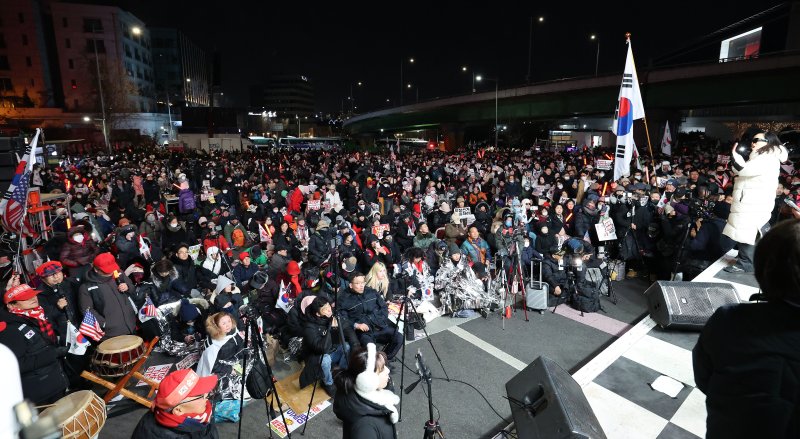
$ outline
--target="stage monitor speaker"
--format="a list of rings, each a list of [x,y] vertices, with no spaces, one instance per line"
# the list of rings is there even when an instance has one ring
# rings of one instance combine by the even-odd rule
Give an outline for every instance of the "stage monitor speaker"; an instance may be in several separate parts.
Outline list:
[[[522,439],[597,438],[607,438],[581,388],[571,375],[552,360],[544,356],[540,356],[505,384],[518,438]]]
[[[728,283],[659,281],[652,284],[645,293],[651,318],[657,322],[662,328],[676,329],[701,330],[707,321],[716,309],[724,305],[739,303],[739,297],[734,287]]]

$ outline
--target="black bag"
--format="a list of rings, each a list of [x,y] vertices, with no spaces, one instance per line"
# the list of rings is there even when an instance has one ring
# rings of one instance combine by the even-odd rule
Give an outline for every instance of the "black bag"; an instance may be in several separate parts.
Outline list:
[[[250,371],[248,372],[246,380],[246,387],[250,396],[255,399],[264,399],[268,394],[271,389],[271,384],[269,381],[269,374],[267,368],[260,357],[256,358]]]
[[[601,308],[599,288],[595,287],[591,282],[585,282],[589,285],[581,285],[577,288],[577,292],[573,294],[572,301],[572,306],[578,310],[584,312],[597,312]]]

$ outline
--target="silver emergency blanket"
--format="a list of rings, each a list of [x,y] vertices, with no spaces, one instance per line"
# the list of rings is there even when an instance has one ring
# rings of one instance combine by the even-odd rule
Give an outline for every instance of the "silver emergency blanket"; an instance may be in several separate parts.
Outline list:
[[[181,300],[173,302],[164,304],[158,307],[157,319],[161,335],[156,350],[161,350],[166,353],[173,356],[182,357],[190,353],[195,352],[200,350],[201,345],[198,341],[192,344],[187,344],[182,341],[173,339],[171,335],[171,330],[170,323],[167,316],[176,316],[181,305]]]
[[[435,289],[440,292],[440,298],[446,313],[452,313],[464,309],[477,309],[488,308],[493,304],[499,304],[501,300],[500,296],[493,291],[488,291],[483,282],[476,277],[473,270],[467,263],[466,257],[462,256],[458,264],[454,265],[449,258],[445,259],[438,271],[435,278]]]

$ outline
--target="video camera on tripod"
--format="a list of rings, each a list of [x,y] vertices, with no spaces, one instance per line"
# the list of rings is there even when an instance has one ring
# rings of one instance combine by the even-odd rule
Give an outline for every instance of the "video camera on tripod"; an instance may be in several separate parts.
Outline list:
[[[690,195],[688,202],[688,208],[689,217],[694,221],[698,219],[709,219],[713,216],[713,212],[716,202],[699,197],[694,197]]]
[[[641,195],[635,192],[624,191],[620,193],[613,193],[607,196],[601,198],[601,200],[607,204],[611,205],[618,204],[626,204],[630,206],[636,205],[640,205],[640,200],[647,195]]]

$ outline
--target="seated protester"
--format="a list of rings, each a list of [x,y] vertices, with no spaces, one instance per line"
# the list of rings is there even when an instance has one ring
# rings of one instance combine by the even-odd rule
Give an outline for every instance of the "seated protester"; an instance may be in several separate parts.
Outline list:
[[[212,289],[214,284],[204,282],[203,276],[199,273],[200,266],[196,265],[194,261],[189,254],[189,246],[185,243],[181,243],[176,246],[175,253],[169,258],[177,272],[179,277],[191,291],[192,296],[199,296],[199,291],[204,288]]]
[[[381,262],[388,267],[394,266],[390,249],[383,244],[377,236],[370,234],[366,241],[367,245],[364,252],[364,265],[369,268],[377,262]]]
[[[378,292],[371,288],[365,288],[365,276],[361,273],[353,273],[348,290],[342,292],[339,301],[340,310],[356,331],[360,344],[375,342],[386,343],[385,350],[389,359],[393,358],[402,346],[404,336],[392,326],[388,317],[388,309],[386,303]]]
[[[555,230],[550,229],[548,224],[544,224],[539,228],[534,247],[535,251],[541,255],[546,255],[551,254],[559,250],[558,239],[555,234]]]
[[[318,379],[322,381],[324,390],[331,396],[335,395],[332,367],[337,364],[340,369],[346,367],[346,357],[349,353],[349,346],[340,344],[340,339],[337,334],[338,328],[338,321],[333,315],[332,305],[325,297],[309,295],[303,298],[300,304],[300,310],[303,316],[303,339],[304,361],[305,366],[299,378],[300,388],[304,388]]]
[[[537,252],[531,244],[530,239],[531,238],[525,237],[523,244],[521,248],[521,262],[523,270],[523,276],[529,276],[529,270],[533,261],[539,261],[543,258],[541,253]]]
[[[214,222],[209,221],[207,225],[207,231],[203,241],[203,247],[207,252],[210,247],[217,247],[221,252],[230,256],[232,253],[229,243],[225,237],[221,236]]]
[[[231,216],[224,228],[224,235],[226,240],[230,243],[233,248],[242,249],[248,246],[252,242],[246,228],[240,222],[238,216]]]
[[[429,247],[431,243],[437,241],[436,236],[431,233],[428,227],[428,223],[421,223],[419,227],[416,235],[413,240],[413,246],[421,249],[425,250]]]
[[[401,265],[400,272],[404,281],[403,287],[413,298],[422,300],[431,301],[434,299],[434,278],[425,259],[425,254],[422,249],[412,247],[406,251],[405,258]]]
[[[215,424],[211,422],[213,408],[208,396],[217,385],[218,380],[216,376],[201,377],[190,369],[183,369],[168,374],[161,382],[155,397],[153,409],[146,412],[138,423],[132,435],[132,439],[175,438],[210,439],[217,439],[219,435]]]
[[[376,351],[375,344],[369,344],[366,348],[354,349],[349,357],[347,369],[338,375],[336,379],[337,390],[333,406],[334,413],[343,423],[343,438],[372,438],[389,439],[397,437],[395,425],[399,418],[395,406],[399,401],[399,397],[387,389],[389,378],[388,358],[384,352]]]
[[[134,225],[131,224],[124,227],[119,228],[116,235],[115,243],[117,250],[117,258],[120,265],[126,267],[130,264],[132,260],[140,257],[139,246],[139,236]]]
[[[448,243],[454,243],[458,244],[458,241],[462,241],[466,236],[466,229],[461,221],[460,215],[457,213],[453,213],[451,216],[451,221],[445,225],[445,241]]]
[[[258,265],[251,263],[251,258],[249,252],[244,251],[238,254],[239,264],[236,265],[233,270],[233,275],[239,289],[243,291],[245,290],[245,286],[258,270]]]
[[[268,274],[270,278],[274,278],[286,270],[286,267],[290,260],[289,255],[288,257],[289,248],[282,244],[276,244],[274,253],[271,258],[268,270]]]
[[[130,304],[129,295],[134,289],[133,283],[120,269],[111,253],[101,253],[93,260],[93,269],[88,272],[79,289],[79,299],[80,309],[85,312],[91,311],[105,333],[103,340],[121,335],[131,335],[135,334],[137,322],[136,312]],[[114,277],[115,272],[119,273],[118,279]]]
[[[363,250],[360,247],[356,242],[354,237],[355,235],[351,233],[345,233],[342,238],[342,244],[340,247],[340,252],[342,255],[349,254],[355,257],[358,261],[362,261],[364,256]]]
[[[232,315],[238,326],[239,322],[239,308],[243,303],[241,292],[232,279],[226,276],[218,276],[214,292],[210,295],[208,300],[212,311],[224,311]]]
[[[320,267],[329,257],[331,253],[328,235],[328,230],[330,226],[330,222],[325,218],[323,218],[318,221],[314,230],[310,235],[308,247],[308,261],[312,266]]]
[[[484,264],[491,261],[491,251],[487,242],[480,237],[480,233],[477,226],[473,225],[469,229],[467,237],[461,245],[460,249],[471,265],[477,262]]]
[[[148,237],[152,243],[161,247],[162,243],[162,235],[164,228],[163,223],[157,219],[157,214],[152,211],[146,213],[145,217],[145,221],[140,224],[139,229],[139,234]]]
[[[168,259],[163,259],[152,265],[152,282],[157,290],[156,300],[155,304],[160,305],[166,303],[173,302],[182,298],[190,296],[190,289],[186,284],[173,263]]]
[[[70,277],[80,281],[90,268],[93,260],[101,251],[86,231],[84,226],[74,226],[67,231],[67,240],[64,244],[61,249],[59,260],[68,269]]]
[[[148,296],[155,306],[163,304],[158,302],[159,296],[157,288],[150,279],[149,270],[145,264],[137,262],[128,266],[124,272],[131,280],[135,287],[129,295],[137,311],[140,324],[139,325],[142,338],[146,341],[150,341],[156,336],[161,336],[161,331],[157,319],[148,319],[142,322],[144,315],[140,312],[146,303]],[[168,303],[175,300],[180,300],[180,296],[172,300],[162,303]]]
[[[67,340],[67,321],[71,321],[76,328],[80,326],[82,315],[78,303],[78,285],[71,279],[65,278],[62,265],[59,261],[48,261],[36,268],[36,273],[42,281],[40,285],[40,292],[38,296],[40,303],[51,317],[51,321],[58,336],[62,340]]]
[[[236,321],[231,314],[223,311],[208,316],[205,323],[206,332],[208,336],[205,341],[202,355],[198,363],[196,371],[199,376],[216,375],[219,379],[217,390],[222,400],[238,400],[241,393],[241,374],[235,370],[235,366],[240,365],[244,357],[245,349],[244,340],[237,327]]]
[[[162,247],[165,253],[168,254],[177,250],[181,243],[193,244],[197,242],[192,232],[174,216],[169,216],[166,221],[166,226],[162,233]]]
[[[263,328],[264,334],[278,334],[281,329],[285,326],[287,318],[287,313],[282,309],[276,306],[279,294],[279,287],[273,278],[272,280],[264,271],[257,272],[249,281],[248,285],[250,289],[255,291],[256,297],[252,303],[262,317]]]
[[[170,312],[165,315],[169,325],[169,338],[176,343],[183,343],[187,345],[191,345],[198,341],[204,340],[206,332],[205,325],[205,316],[208,315],[209,303],[204,299],[199,298],[193,299],[189,299],[183,298],[177,306],[169,307]],[[162,339],[162,347],[163,345],[163,339],[166,339],[166,333],[164,333]],[[164,306],[158,307],[163,310]]]
[[[452,242],[448,246],[448,255],[436,275],[435,282],[435,288],[440,294],[440,299],[447,312],[451,314],[464,309],[471,309],[480,310],[481,314],[486,317],[491,306],[498,303],[499,297],[487,294],[483,283],[477,278],[467,262],[467,258],[462,254],[458,246]]]
[[[386,300],[391,300],[393,296],[403,294],[403,292],[400,288],[398,282],[389,276],[386,266],[379,262],[376,262],[366,275],[366,286],[375,290]]]
[[[428,265],[432,275],[435,276],[447,255],[447,245],[444,240],[437,240],[428,247],[425,251],[425,261]]]
[[[206,257],[198,271],[201,277],[199,284],[209,290],[213,290],[217,278],[221,275],[226,275],[229,271],[227,263],[221,258],[225,257],[221,255],[219,248],[212,246],[206,250]]]
[[[402,259],[402,254],[398,245],[394,242],[394,238],[391,233],[385,232],[381,240],[383,247],[389,250],[388,260],[392,263],[389,266],[388,264],[386,268],[393,271],[395,266],[400,264]]]
[[[4,308],[0,310],[0,343],[6,346],[15,354],[19,367],[24,397],[39,405],[53,403],[64,396],[68,383],[60,358],[66,357],[68,346],[59,346],[59,342],[49,317],[45,313],[45,309],[39,304],[37,296],[39,292],[26,284],[18,284],[19,281],[15,276],[9,285],[17,284],[4,293]]]

